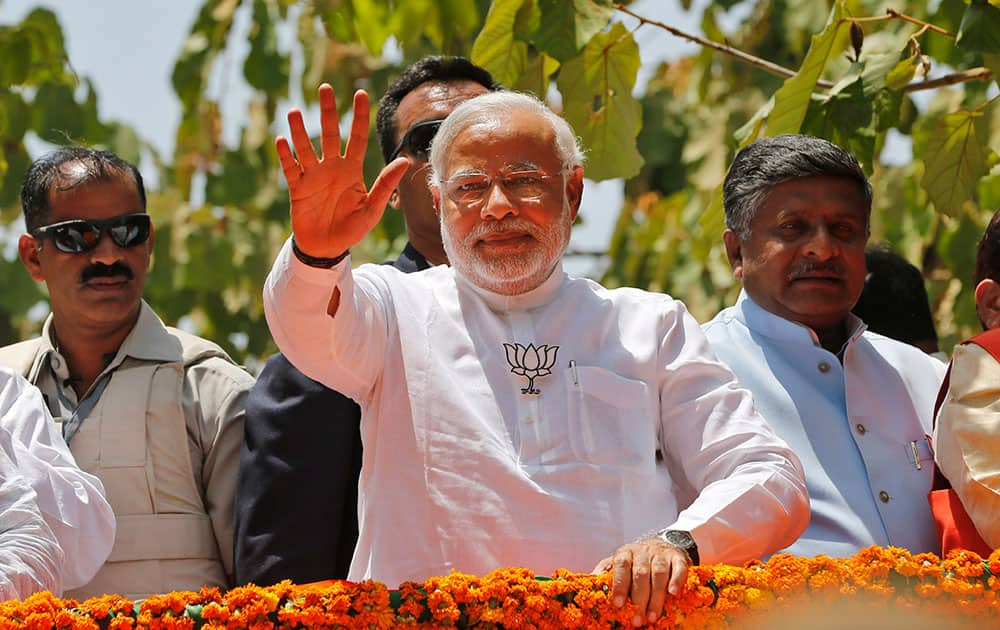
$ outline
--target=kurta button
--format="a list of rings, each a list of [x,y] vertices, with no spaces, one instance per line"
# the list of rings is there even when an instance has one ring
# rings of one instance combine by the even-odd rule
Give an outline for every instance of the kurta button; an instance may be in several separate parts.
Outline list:
[[[866,433],[866,429],[864,425],[860,423],[856,424],[856,429],[859,434],[863,435]]]
[[[879,499],[884,503],[888,503],[890,499],[890,498],[889,494],[885,491],[880,491],[879,494]]]
[[[53,356],[51,362],[53,368],[57,370],[61,369],[61,362],[59,358],[55,356]]]
[[[821,361],[818,365],[818,370],[822,373],[827,373],[830,369],[830,364],[825,361]]]

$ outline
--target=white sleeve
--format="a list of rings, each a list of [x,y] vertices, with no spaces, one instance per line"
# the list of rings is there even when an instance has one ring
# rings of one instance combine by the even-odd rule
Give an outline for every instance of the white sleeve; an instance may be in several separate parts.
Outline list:
[[[58,597],[62,592],[60,569],[64,556],[51,530],[39,514],[33,491],[19,477],[19,473],[12,459],[4,448],[0,448],[0,601],[11,599],[22,599],[35,592],[48,590]]]
[[[934,440],[936,463],[957,494],[983,540],[992,548],[1000,547],[1000,364],[983,348],[974,344],[957,345],[954,350],[948,391],[937,417]]]
[[[307,266],[294,256],[289,239],[282,248],[265,282],[264,291],[265,314],[272,336],[279,348],[296,368],[311,378],[362,403],[369,397],[373,386],[381,372],[387,335],[387,310],[383,303],[388,299],[388,292],[379,290],[374,283],[377,278],[366,278],[360,282],[352,270],[350,256],[331,269],[321,269]],[[331,298],[335,289],[339,289],[339,298],[334,315],[329,314]]]
[[[39,511],[64,552],[64,559],[61,569],[63,587],[68,589],[83,586],[93,577],[109,555],[114,542],[115,520],[112,509],[105,498],[103,485],[98,478],[80,470],[45,406],[39,390],[15,373],[5,370],[0,376],[0,411],[0,447],[7,450],[18,472],[34,492]]]
[[[699,326],[678,301],[677,319],[665,338],[660,353],[665,365],[660,385],[662,446],[673,470],[681,471],[697,496],[669,527],[692,532],[703,564],[722,563],[738,565],[750,559],[763,557],[794,542],[809,523],[808,497],[801,462],[787,444],[777,436],[755,408],[750,392],[740,387],[733,372],[716,358]]]

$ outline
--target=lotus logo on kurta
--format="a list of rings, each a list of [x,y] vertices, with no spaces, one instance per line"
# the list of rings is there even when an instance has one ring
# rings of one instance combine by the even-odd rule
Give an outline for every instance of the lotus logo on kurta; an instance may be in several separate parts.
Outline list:
[[[536,378],[549,375],[556,361],[559,346],[538,345],[530,344],[526,346],[517,343],[513,344],[504,343],[507,361],[511,368],[511,373],[526,377],[528,381],[527,387],[521,389],[521,393],[537,395],[541,392],[533,386]]]

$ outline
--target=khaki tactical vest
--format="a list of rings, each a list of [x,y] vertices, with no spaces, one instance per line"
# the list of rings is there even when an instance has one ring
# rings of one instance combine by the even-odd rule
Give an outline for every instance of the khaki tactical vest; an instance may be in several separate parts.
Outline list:
[[[176,590],[196,590],[202,585],[228,587],[209,515],[204,506],[203,493],[191,465],[187,428],[181,403],[185,368],[211,356],[230,360],[224,351],[213,343],[169,327],[166,332],[179,342],[181,352],[174,363],[142,361],[128,357],[115,369],[105,391],[71,441],[70,449],[81,469],[100,478],[116,517],[115,542],[109,558],[90,583],[65,593],[63,597],[83,599],[108,593],[135,599]],[[8,365],[34,383],[44,365],[40,337],[0,349],[0,365]]]

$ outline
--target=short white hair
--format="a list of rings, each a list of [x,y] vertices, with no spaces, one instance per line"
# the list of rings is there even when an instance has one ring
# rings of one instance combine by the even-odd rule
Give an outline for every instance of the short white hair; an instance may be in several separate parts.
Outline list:
[[[577,137],[568,123],[537,98],[529,94],[510,91],[499,91],[485,93],[462,103],[448,115],[432,142],[429,161],[432,169],[430,180],[432,184],[439,185],[442,179],[446,153],[458,135],[471,125],[483,119],[504,115],[517,111],[539,115],[549,123],[555,135],[557,156],[561,159],[563,169],[571,169],[583,165],[584,155]]]

